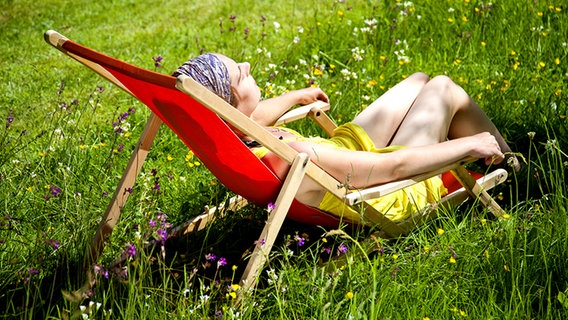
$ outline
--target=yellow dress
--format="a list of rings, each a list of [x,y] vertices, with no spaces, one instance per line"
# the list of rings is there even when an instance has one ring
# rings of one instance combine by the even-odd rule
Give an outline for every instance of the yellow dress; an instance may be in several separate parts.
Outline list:
[[[387,195],[380,198],[367,200],[367,202],[380,212],[393,221],[400,221],[406,219],[413,213],[437,201],[448,192],[439,177],[434,177]],[[279,128],[294,134],[296,137],[292,139],[285,139],[282,141],[307,141],[318,144],[328,145],[334,148],[382,153],[386,153],[395,151],[405,147],[403,146],[391,146],[383,148],[376,148],[373,142],[364,130],[359,125],[352,123],[347,123],[336,128],[333,137],[329,139],[325,139],[320,137],[304,137],[295,131],[287,128]],[[343,199],[339,199],[327,191],[318,207],[321,210],[353,223],[361,223],[361,214],[345,204]],[[256,156],[262,159],[268,151],[264,146],[252,149]]]

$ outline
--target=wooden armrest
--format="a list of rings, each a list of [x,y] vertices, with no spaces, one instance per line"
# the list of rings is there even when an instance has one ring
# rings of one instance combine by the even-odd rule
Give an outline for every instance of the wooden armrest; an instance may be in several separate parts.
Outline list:
[[[395,192],[399,190],[443,173],[472,162],[476,160],[475,158],[467,157],[457,162],[447,165],[436,170],[415,176],[411,178],[392,182],[361,190],[354,191],[346,195],[345,200],[348,205],[354,205],[369,199],[379,198],[385,195]]]
[[[325,131],[327,135],[331,137],[333,136],[333,132],[337,126],[335,123],[325,112],[330,109],[330,104],[322,101],[316,101],[314,103],[296,108],[291,110],[286,113],[275,122],[274,126],[285,125],[283,124],[289,123],[296,120],[305,118],[307,116],[311,118]]]
[[[316,102],[306,105],[295,108],[290,110],[280,117],[273,125],[278,126],[298,120],[307,117],[312,110],[317,111],[327,111],[331,108],[329,104],[322,101],[316,101]]]

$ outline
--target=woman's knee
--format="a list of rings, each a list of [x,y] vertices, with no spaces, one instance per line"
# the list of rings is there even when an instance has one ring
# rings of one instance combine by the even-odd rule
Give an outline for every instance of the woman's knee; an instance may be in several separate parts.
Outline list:
[[[418,72],[414,73],[406,79],[411,79],[415,81],[426,83],[430,80],[430,76],[425,73],[421,72]]]

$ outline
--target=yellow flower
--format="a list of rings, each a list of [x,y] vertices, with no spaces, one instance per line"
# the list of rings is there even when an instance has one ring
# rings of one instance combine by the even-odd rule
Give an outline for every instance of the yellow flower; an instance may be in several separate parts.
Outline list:
[[[314,75],[319,76],[323,75],[322,69],[321,71],[319,68],[316,68],[314,71]]]
[[[467,22],[468,20],[466,16],[464,16],[460,19],[464,22]]]
[[[516,53],[513,49],[510,53],[511,57],[512,56],[516,55]]]
[[[438,234],[441,235],[444,233],[444,230],[440,228],[438,228],[437,231]]]
[[[453,23],[454,22],[453,18],[448,18],[448,20],[446,20],[450,23]]]
[[[506,265],[503,266],[503,267],[505,271],[510,272],[510,268]]]
[[[450,263],[456,263],[456,260],[452,255],[449,260]]]
[[[426,252],[430,251],[431,247],[430,249],[430,246],[425,246],[424,245],[423,250]]]
[[[392,257],[394,260],[398,259],[399,255],[395,253],[395,254],[392,255]]]
[[[555,90],[554,94],[558,96],[561,95],[562,91],[561,89],[556,89],[558,90]]]
[[[92,147],[95,149],[99,149],[99,146],[95,145]]]
[[[170,155],[168,155],[167,158],[168,161],[172,161],[174,158]]]
[[[354,295],[353,292],[350,291],[346,293],[345,296],[346,299],[352,299]]]
[[[500,200],[503,200],[504,198],[503,194],[504,193],[500,192],[497,197],[499,201]]]
[[[485,258],[488,259],[489,259],[490,256],[488,250],[485,250],[484,253]]]
[[[26,188],[26,190],[31,192],[33,190],[33,186],[29,186],[31,187]]]
[[[105,142],[101,142],[100,145],[100,146],[105,147],[107,144]]]
[[[194,163],[195,166],[200,166],[200,162],[196,161]]]
[[[127,138],[131,136],[131,133],[128,132],[123,135]]]
[[[45,155],[45,153],[44,152],[40,152],[37,154],[41,157],[44,157]]]
[[[480,220],[481,224],[484,225],[486,224],[486,218],[485,220],[484,218]]]
[[[461,64],[462,61],[460,59],[456,59],[454,62],[454,65],[457,66],[460,64]]]
[[[233,265],[232,268],[233,271],[236,271],[238,267],[235,265]]]
[[[507,219],[511,217],[510,216],[509,214],[503,214],[502,217],[503,219]]]
[[[79,148],[83,150],[86,149],[86,145],[80,145]]]
[[[210,184],[213,186],[215,186],[217,184],[216,180],[210,180]]]
[[[466,317],[467,315],[465,311],[461,310],[460,309],[460,314],[461,316]]]
[[[545,67],[546,64],[545,63],[541,61],[540,63],[539,61],[539,66],[541,67]]]
[[[337,13],[340,18],[342,18],[344,16],[344,12],[342,11],[338,11]]]
[[[543,15],[543,12],[539,12],[536,14],[540,17],[544,16]]]
[[[326,238],[322,238],[322,242],[327,243],[327,239]]]
[[[236,299],[237,296],[235,292],[230,292],[229,295],[231,298]]]
[[[238,284],[232,284],[231,286],[232,290],[237,291],[240,289],[240,285]],[[232,266],[234,267],[235,270],[236,268],[236,266]]]
[[[560,60],[557,56],[557,58],[555,58],[554,62],[555,60],[555,64],[558,64],[556,65],[560,64]]]

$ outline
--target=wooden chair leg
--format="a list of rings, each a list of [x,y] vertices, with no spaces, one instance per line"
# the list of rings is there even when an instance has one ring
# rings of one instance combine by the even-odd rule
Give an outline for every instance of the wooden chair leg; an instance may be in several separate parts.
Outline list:
[[[460,166],[450,171],[456,178],[464,187],[467,191],[474,199],[478,199],[494,216],[498,217],[506,213],[499,205],[487,192],[485,188],[481,187],[473,177],[469,173],[463,166]]]
[[[285,180],[282,188],[276,200],[275,207],[271,212],[266,223],[244,272],[241,279],[241,295],[249,290],[254,288],[258,274],[266,261],[272,247],[289,209],[305,174],[306,166],[309,160],[306,154],[301,153],[297,155],[293,162],[290,170]]]
[[[105,214],[97,230],[93,241],[85,257],[85,267],[87,274],[87,278],[88,285],[92,285],[94,278],[92,271],[93,264],[97,262],[111,233],[119,218],[122,210],[130,193],[128,190],[134,186],[135,180],[140,172],[149,150],[154,140],[162,122],[156,115],[152,113],[149,118],[136,146],[131,156],[127,166],[108,206]]]

